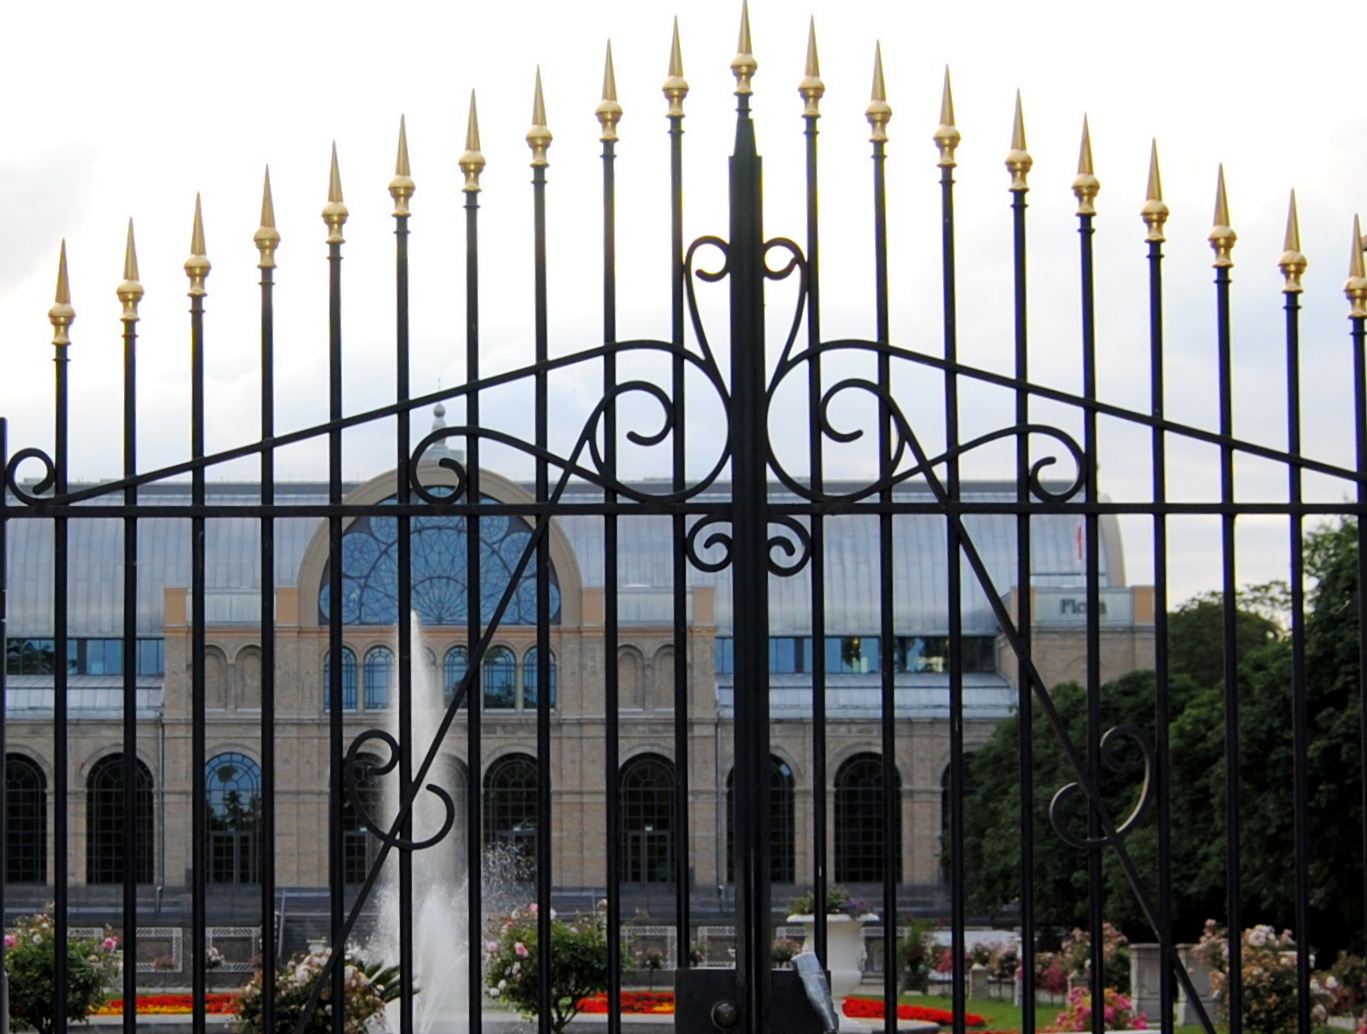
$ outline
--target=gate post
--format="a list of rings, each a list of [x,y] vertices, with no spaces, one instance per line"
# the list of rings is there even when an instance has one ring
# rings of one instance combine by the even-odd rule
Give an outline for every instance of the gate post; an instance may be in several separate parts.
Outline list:
[[[768,447],[763,296],[765,273],[762,225],[762,169],[750,114],[751,77],[757,66],[750,49],[748,18],[743,17],[738,53],[732,64],[737,80],[737,124],[734,154],[730,160],[730,296],[731,401],[730,426],[733,471],[732,552],[733,631],[735,648],[734,734],[736,809],[736,822],[737,989],[741,1028],[756,1034],[766,1027],[772,995],[771,964],[767,947],[770,920],[768,780],[769,776],[767,468]]]

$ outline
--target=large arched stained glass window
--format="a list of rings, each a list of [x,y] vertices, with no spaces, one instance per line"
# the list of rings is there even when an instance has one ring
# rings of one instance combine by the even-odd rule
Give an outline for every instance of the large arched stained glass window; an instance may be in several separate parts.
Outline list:
[[[773,883],[795,883],[795,797],[793,772],[787,763],[775,756],[771,756],[771,777],[769,806],[770,836],[770,878]],[[734,768],[727,778],[727,880],[735,882],[735,835],[736,829],[734,775]]]
[[[6,756],[5,775],[5,870],[7,883],[46,883],[46,858],[47,807],[45,777],[39,765],[28,757],[18,754],[10,754]]]
[[[422,516],[411,519],[412,606],[423,625],[465,625],[468,619],[468,596],[466,586],[468,543],[466,518],[454,516]],[[359,517],[348,526],[342,540],[342,619],[345,624],[394,626],[398,621],[397,519],[392,517]],[[479,517],[480,621],[489,624],[511,583],[513,573],[532,542],[532,527],[520,517],[494,514]],[[507,625],[536,624],[535,562],[528,564],[513,590],[501,623]],[[330,614],[328,575],[325,570],[319,583],[319,620],[326,623]],[[550,570],[550,623],[560,623],[560,600],[554,569]],[[485,496],[481,502],[498,506],[497,501]]]
[[[389,696],[393,667],[393,654],[387,647],[374,647],[366,653],[363,668],[364,690],[364,705],[367,710],[383,709],[389,707]]]
[[[538,788],[536,762],[532,757],[520,753],[502,756],[489,766],[484,779],[484,826],[485,846],[504,852],[509,862],[512,879],[523,881],[532,879],[535,874]]]
[[[622,877],[625,882],[642,883],[666,883],[674,880],[674,843],[675,811],[674,806],[675,774],[673,764],[665,758],[650,754],[634,757],[622,767],[620,784],[623,834],[622,853]]]
[[[896,882],[901,880],[901,838],[900,803],[892,809],[893,821],[890,829],[884,823],[883,760],[878,754],[865,753],[854,756],[842,764],[835,777],[835,878],[837,882],[878,882],[884,878],[884,850],[889,838],[893,842],[896,861],[892,877]],[[894,768],[893,777],[894,788],[900,799],[900,777]]]
[[[93,767],[87,782],[87,883],[122,883],[125,859],[128,846],[125,827],[124,760],[122,753],[102,757]],[[152,779],[149,771],[140,760],[135,760],[133,829],[136,846],[135,878],[137,882],[150,883],[153,879],[153,814]]]
[[[261,771],[255,761],[240,753],[231,752],[217,755],[206,764],[205,787],[208,829],[208,878],[211,883],[243,884],[259,882],[261,867]]]

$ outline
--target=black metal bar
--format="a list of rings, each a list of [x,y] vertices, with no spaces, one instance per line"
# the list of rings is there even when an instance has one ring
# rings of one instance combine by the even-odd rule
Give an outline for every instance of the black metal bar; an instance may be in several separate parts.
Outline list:
[[[483,928],[483,853],[482,744],[480,734],[482,703],[480,668],[471,648],[482,634],[482,602],[480,590],[480,549],[467,547],[466,578],[467,604],[467,679],[474,690],[467,695],[467,852],[468,896],[467,928],[473,934]],[[465,295],[466,381],[479,383],[479,305],[478,188],[467,183],[465,194]],[[480,504],[480,439],[470,434],[466,437],[467,503]],[[471,1034],[481,1034],[483,1027],[482,994],[468,994],[468,1028]],[[468,952],[468,987],[482,988],[483,958],[479,951]],[[472,388],[466,400],[467,424],[478,428],[481,418],[480,391]],[[472,510],[466,519],[467,543],[480,543],[480,521]]]
[[[54,783],[54,916],[54,942],[53,1001],[55,1034],[66,1034],[67,1026],[65,1004],[69,977],[67,949],[69,934],[69,784],[67,651],[68,647],[68,518],[59,517],[54,520],[53,553],[54,699],[53,749]],[[68,386],[69,368],[68,345],[59,343],[55,349],[55,418],[54,439],[55,493],[65,493],[68,483]]]
[[[1176,993],[1173,965],[1181,965],[1175,958],[1171,909],[1172,883],[1171,815],[1170,684],[1167,610],[1168,604],[1167,523],[1163,514],[1153,514],[1155,658],[1155,756],[1158,926],[1155,931],[1165,956],[1160,971],[1160,1025],[1164,1034],[1172,1034]],[[1149,319],[1151,388],[1150,405],[1155,418],[1164,413],[1164,368],[1162,274],[1162,239],[1151,234],[1148,241]],[[1166,498],[1166,440],[1161,430],[1154,429],[1151,441],[1152,469],[1152,499],[1156,506]]]
[[[733,557],[742,558],[732,569],[735,674],[734,713],[736,814],[757,819],[738,824],[736,832],[737,980],[741,1022],[750,1034],[763,1032],[772,994],[769,948],[770,906],[768,855],[769,726],[768,601],[767,536],[767,435],[763,295],[764,267],[761,194],[762,164],[757,152],[747,93],[738,95],[736,142],[730,165],[731,434],[733,485]]]
[[[1357,531],[1357,593],[1359,648],[1360,762],[1362,771],[1367,772],[1367,486],[1359,485],[1356,497],[1358,511],[1356,519]],[[1367,317],[1353,316],[1351,320],[1351,344],[1353,355],[1355,444],[1355,456],[1359,469],[1367,468]],[[1363,780],[1362,792],[1363,810],[1363,857],[1367,859],[1367,779]],[[1367,901],[1367,871],[1364,871],[1364,901]]]
[[[204,1034],[206,1023],[207,972],[205,954],[207,935],[208,823],[205,775],[207,764],[206,627],[206,519],[205,472],[201,467],[192,474],[192,505],[202,515],[191,517],[191,652],[192,692],[191,781],[192,823],[192,909],[191,933],[193,1013],[192,1026],[195,1034]],[[202,291],[191,294],[191,455],[204,455],[205,403],[204,378],[204,296]]]
[[[824,961],[828,959],[827,887],[828,883],[828,781],[826,729],[827,715],[825,521],[820,514],[811,515],[812,561],[810,569],[813,643],[812,656],[812,873],[814,919],[813,928],[815,953]],[[808,369],[808,413],[818,413],[822,395],[821,358],[815,351],[820,342],[819,223],[818,188],[818,113],[804,113],[806,148],[806,185],[807,321],[808,347],[815,350]],[[812,492],[819,494],[824,490],[824,446],[819,421],[808,421],[808,444]]]
[[[330,941],[334,957],[344,952],[344,886],[345,880],[343,815],[344,773],[343,616],[342,593],[342,518],[336,514],[328,520],[330,562],[328,566],[329,602],[329,759],[329,903]],[[328,240],[329,284],[329,417],[335,422],[342,418],[341,239],[340,231]],[[342,438],[340,426],[329,433],[329,503],[336,508],[342,503]],[[334,1003],[344,1001],[344,965],[333,964],[331,974],[331,999]],[[333,1009],[331,1034],[344,1034],[344,1009]],[[301,1015],[300,1028],[307,1018]]]
[[[402,515],[397,518],[397,633],[398,741],[405,746],[413,743],[413,685],[412,518]],[[414,896],[413,851],[401,851],[398,858],[399,880],[399,962],[401,975],[400,1020],[401,1034],[411,1034],[414,1028],[413,990],[416,979],[414,933]],[[395,320],[396,403],[407,404],[410,394],[409,347],[409,214],[395,214],[396,269],[395,274],[396,308]],[[401,505],[411,502],[409,471],[411,440],[411,411],[401,411],[396,420],[396,501]],[[399,756],[399,783],[404,800],[412,793],[412,749],[403,749]],[[401,836],[410,841],[415,837],[411,811],[404,824]],[[371,691],[367,680],[366,693]]]
[[[1033,700],[1029,660],[1033,606],[1031,570],[1031,525],[1027,511],[1020,512],[1016,522],[1015,626],[1021,641],[1017,659],[1017,686],[1018,690],[1021,863],[1021,909],[1023,937],[1035,935],[1034,874],[1034,743]],[[1012,190],[1013,234],[1013,287],[1015,379],[1022,384],[1028,377],[1027,269],[1026,248],[1026,189]],[[954,988],[955,1034],[963,1034],[962,1014],[966,997],[961,966],[964,950],[961,927],[956,927]],[[1024,433],[1016,438],[1016,493],[1018,503],[1029,503],[1029,445]],[[1029,393],[1018,390],[1015,397],[1015,419],[1018,427],[1029,423]],[[1022,1016],[1023,1030],[1030,1031],[1035,1021],[1033,1012]]]
[[[274,974],[278,968],[277,947],[275,819],[276,785],[275,722],[276,715],[275,678],[275,522],[270,516],[261,518],[260,566],[261,708],[262,812],[261,816],[262,860],[261,895],[261,973]],[[268,442],[274,437],[274,350],[273,265],[266,265],[264,255],[261,270],[261,335],[260,414],[262,442]],[[261,503],[273,506],[275,490],[274,451],[265,448],[261,455]],[[265,1030],[276,1029],[276,988],[274,979],[262,979],[262,1025]]]
[[[140,842],[137,825],[136,779],[137,769],[137,616],[138,518],[132,517],[123,521],[123,610],[122,619],[123,743],[123,846],[126,862],[122,876],[122,949],[124,960],[137,960],[137,860],[140,852],[151,847]],[[137,320],[124,319],[123,424],[123,474],[127,480],[136,474],[136,401],[136,356]],[[124,1003],[135,1003],[137,991],[137,966],[135,961],[123,967],[122,981]],[[136,1034],[136,1008],[124,1008],[123,1024],[125,1034]],[[124,504],[131,507],[137,504],[137,487],[131,485],[124,490]]]
[[[1222,612],[1225,761],[1226,882],[1227,892],[1229,1022],[1231,1034],[1243,1034],[1242,916],[1242,893],[1240,857],[1240,782],[1237,593],[1235,558],[1235,518],[1231,512],[1221,517]],[[1233,401],[1230,302],[1230,265],[1216,265],[1218,397],[1220,434],[1232,438]],[[1234,451],[1227,446],[1221,449],[1221,501],[1234,503]]]
[[[605,915],[608,963],[608,1034],[621,1034],[622,947],[620,893],[621,872],[620,745],[620,699],[618,563],[618,525],[616,515],[604,516],[604,732],[605,744],[604,765],[606,850],[604,858],[607,908]],[[610,345],[616,342],[615,140],[602,140],[603,238],[603,343]],[[607,471],[616,478],[617,448],[617,418],[615,402],[604,415],[604,453]],[[616,353],[609,350],[603,358],[603,397],[611,398],[617,382]],[[618,495],[609,488],[604,493],[605,501],[615,503]],[[681,951],[686,955],[688,942],[683,940]]]
[[[537,800],[536,879],[539,973],[550,973],[552,968],[551,919],[552,870],[551,747],[547,663],[549,654],[549,542],[543,535],[536,545],[536,625],[539,677],[536,723],[537,761]],[[544,159],[533,161],[535,359],[537,366],[534,384],[535,442],[542,451],[548,446],[548,380],[543,366],[548,356],[548,320],[546,244],[546,166]],[[541,1034],[549,1034],[553,1008],[552,986],[548,979],[539,983],[538,1023]],[[549,499],[548,467],[544,458],[537,458],[535,470],[535,497],[539,502]]]

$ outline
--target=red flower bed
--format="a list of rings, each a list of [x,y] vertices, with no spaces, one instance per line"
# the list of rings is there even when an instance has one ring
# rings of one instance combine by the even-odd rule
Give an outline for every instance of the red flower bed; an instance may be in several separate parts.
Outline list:
[[[188,994],[159,994],[138,997],[136,1010],[139,1015],[191,1014],[193,1006],[193,997]],[[218,1015],[233,1014],[236,1010],[236,995],[231,993],[208,993],[206,997],[206,1013]],[[124,1002],[122,998],[111,999],[93,1014],[103,1016],[122,1015],[124,1011]]]
[[[671,1014],[675,1011],[673,992],[627,992],[620,993],[621,1014]],[[608,1000],[605,992],[579,1000],[578,1005],[579,1011],[586,1014],[606,1014],[608,1010]]]
[[[911,1004],[903,1004],[898,1006],[897,1014],[899,1019],[922,1020],[947,1025],[953,1023],[953,1014],[947,1010]],[[847,1017],[878,1019],[885,1018],[884,1002],[880,999],[849,997],[844,1001],[844,1012]],[[986,1023],[985,1018],[979,1014],[967,1013],[964,1018],[965,1026],[978,1027]]]

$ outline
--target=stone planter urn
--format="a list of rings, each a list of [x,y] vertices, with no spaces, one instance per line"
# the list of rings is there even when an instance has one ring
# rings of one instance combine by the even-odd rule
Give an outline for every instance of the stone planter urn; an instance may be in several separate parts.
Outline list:
[[[837,1015],[843,1015],[842,1008],[843,1000],[857,988],[862,980],[866,957],[862,932],[865,922],[878,920],[878,915],[871,913],[855,916],[838,913],[827,915],[827,957],[822,960],[829,973],[831,994],[836,1006]],[[801,924],[805,931],[803,952],[816,952],[815,916],[808,914],[795,914],[787,917],[788,922]]]

